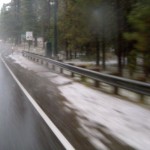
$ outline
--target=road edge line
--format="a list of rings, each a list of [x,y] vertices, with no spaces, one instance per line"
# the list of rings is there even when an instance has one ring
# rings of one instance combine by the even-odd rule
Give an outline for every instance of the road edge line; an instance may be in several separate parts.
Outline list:
[[[17,78],[10,68],[9,67],[4,60],[0,54],[0,58],[8,70],[12,76],[14,80],[15,80],[18,85],[23,92],[34,107],[40,115],[51,130],[54,133],[58,140],[59,140],[66,150],[75,150],[75,149],[65,137],[61,132],[55,125],[51,120],[42,109],[37,103],[34,99],[28,92],[25,88]]]

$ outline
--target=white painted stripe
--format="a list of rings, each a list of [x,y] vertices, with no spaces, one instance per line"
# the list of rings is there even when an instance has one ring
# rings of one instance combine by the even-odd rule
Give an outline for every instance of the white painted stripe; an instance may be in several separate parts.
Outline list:
[[[75,149],[64,136],[60,131],[54,124],[51,120],[42,109],[36,102],[32,97],[27,91],[17,78],[8,66],[1,56],[0,54],[0,57],[3,62],[10,73],[21,89],[24,93],[28,99],[32,104],[34,107],[38,112],[44,120],[48,126],[52,131],[64,147],[67,150],[75,150]]]

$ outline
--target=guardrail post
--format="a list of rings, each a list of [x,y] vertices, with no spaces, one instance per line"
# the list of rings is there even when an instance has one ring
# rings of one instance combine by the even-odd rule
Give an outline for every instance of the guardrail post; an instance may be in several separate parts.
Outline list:
[[[55,70],[55,65],[52,65],[52,70]]]
[[[144,95],[142,94],[140,94],[140,102],[143,103],[144,103]]]
[[[94,86],[98,88],[99,87],[101,86],[99,84],[100,82],[96,80],[94,82]]]
[[[60,73],[63,74],[63,68],[60,68]]]
[[[74,78],[74,72],[71,72],[71,77]]]
[[[56,70],[56,66],[59,66],[61,74],[62,73],[64,73],[64,70],[62,69],[66,69],[66,66],[69,71],[71,76],[74,77],[76,73],[77,74],[80,76],[80,80],[83,82],[87,81],[86,80],[86,78],[91,78],[94,82],[95,87],[97,87],[101,86],[101,83],[105,83],[111,85],[113,89],[113,93],[115,94],[119,94],[119,89],[126,89],[130,91],[132,91],[139,94],[139,99],[143,104],[144,102],[146,94],[148,96],[150,96],[150,85],[149,83],[145,83],[139,82],[129,79],[125,79],[121,77],[116,77],[112,75],[105,75],[101,73],[97,73],[93,72],[80,68],[73,67],[73,66],[73,64],[68,64],[72,66],[67,66],[65,64],[59,63],[61,62],[56,63],[52,61],[50,61],[46,58],[42,56],[38,55],[35,55],[29,52],[23,52],[23,56],[24,56],[30,60],[30,59],[38,62],[42,65],[44,60],[44,66],[46,61],[47,64],[47,60],[49,62],[48,67],[50,66],[51,69]],[[78,66],[81,67],[86,68],[83,66]],[[140,94],[141,92],[143,95]]]
[[[46,60],[46,65],[48,68],[49,64]]]
[[[86,81],[86,77],[82,75],[81,76],[81,81],[84,82]]]
[[[119,89],[119,88],[115,86],[114,89],[114,94],[118,95]]]

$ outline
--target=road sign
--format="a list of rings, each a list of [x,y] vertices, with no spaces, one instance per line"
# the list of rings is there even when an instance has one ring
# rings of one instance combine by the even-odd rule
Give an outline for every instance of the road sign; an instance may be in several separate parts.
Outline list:
[[[29,31],[27,31],[26,34],[26,40],[28,41],[32,41],[33,39],[33,32]]]

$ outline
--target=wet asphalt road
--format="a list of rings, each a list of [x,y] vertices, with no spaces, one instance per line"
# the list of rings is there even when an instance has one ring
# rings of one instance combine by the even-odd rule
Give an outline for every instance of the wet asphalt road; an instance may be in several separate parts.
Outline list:
[[[50,130],[36,111],[22,92],[9,73],[4,65],[0,59],[0,74],[4,73],[0,77],[0,103],[2,103],[1,96],[6,102],[6,98],[8,99],[7,101],[12,103],[11,106],[7,106],[8,108],[3,108],[8,110],[9,109],[8,114],[14,115],[6,119],[4,116],[1,120],[1,115],[0,116],[0,123],[2,119],[2,121],[6,124],[8,123],[7,128],[11,131],[7,131],[6,127],[3,127],[3,129],[0,128],[0,150],[62,150],[64,149],[60,143]],[[52,83],[46,78],[37,75],[38,72],[41,72],[41,68],[34,71],[36,72],[21,67],[20,65],[16,64],[13,60],[8,57],[13,52],[11,48],[11,44],[7,44],[0,43],[0,53],[7,64],[18,79],[48,116],[67,139],[71,143],[75,149],[80,150],[94,150],[94,147],[84,135],[82,135],[79,129],[81,128],[77,121],[75,112],[67,108],[63,103],[67,101],[60,93],[56,85]],[[4,135],[7,136],[5,139],[1,135],[1,131],[3,131]],[[7,90],[6,95],[4,95],[4,91]],[[5,90],[3,86],[5,84],[6,87]],[[1,114],[1,107],[0,105],[0,114]],[[3,118],[6,120],[5,123],[3,120]],[[7,137],[9,137],[9,142]]]
[[[33,107],[24,94],[18,86],[0,59],[0,150],[62,150],[64,149],[60,143],[47,126],[38,113]],[[12,53],[11,46],[6,44],[2,45],[0,43],[0,52],[7,63],[19,80],[32,96],[44,111],[61,131],[65,136],[77,150],[92,150],[96,149],[89,141],[85,135],[84,137],[82,133],[83,131],[77,119],[81,116],[76,115],[75,110],[69,109],[63,104],[67,100],[61,96],[60,92],[55,84],[51,83],[48,79],[37,75],[37,74],[41,72],[40,70],[31,71],[13,62],[8,56],[8,55]],[[102,136],[101,142],[105,145],[111,150],[136,150],[131,147],[127,145],[115,137],[110,135],[104,127],[100,126],[99,128],[96,128]],[[101,148],[97,150],[102,150]],[[103,136],[107,138],[103,138]]]
[[[36,110],[34,108],[28,100],[27,98],[21,90],[10,74],[1,60],[0,61],[0,150],[62,150],[64,149],[60,143],[54,135],[47,126]]]

